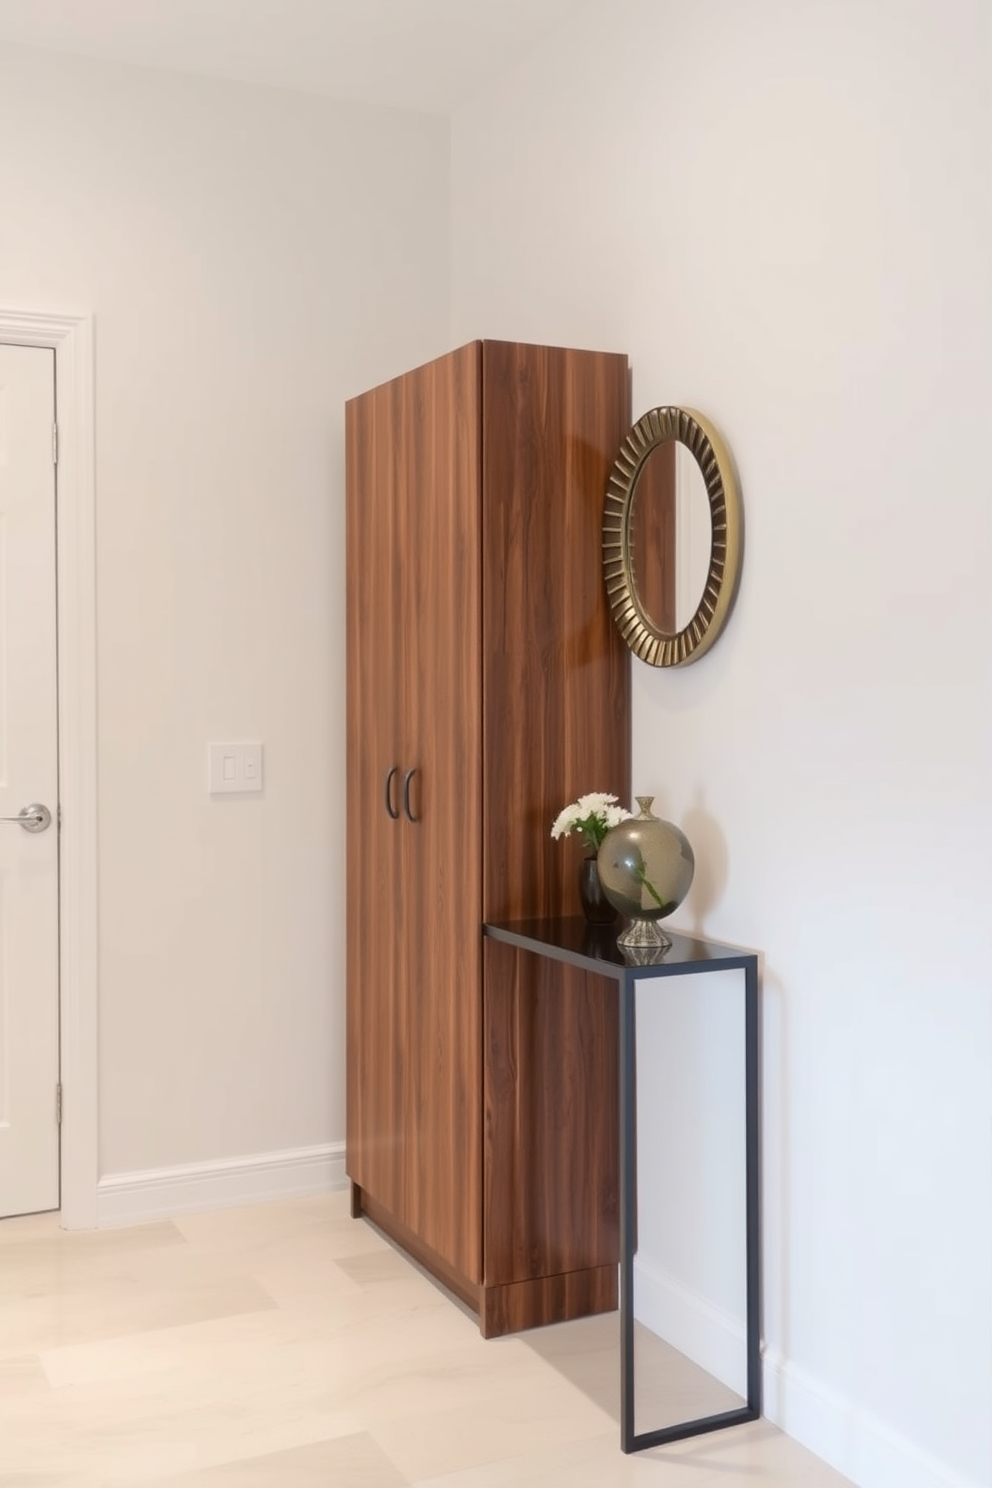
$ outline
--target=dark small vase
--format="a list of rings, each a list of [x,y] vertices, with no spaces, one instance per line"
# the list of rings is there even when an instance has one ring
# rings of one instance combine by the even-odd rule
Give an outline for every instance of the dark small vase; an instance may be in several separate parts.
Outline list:
[[[610,902],[603,891],[599,873],[598,862],[596,856],[584,857],[580,864],[579,875],[579,894],[585,919],[592,925],[612,925],[618,920],[618,911]]]

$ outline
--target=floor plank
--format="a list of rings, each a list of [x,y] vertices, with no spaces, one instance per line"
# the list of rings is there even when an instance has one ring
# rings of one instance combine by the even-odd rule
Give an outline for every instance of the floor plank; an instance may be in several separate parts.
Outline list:
[[[617,1314],[486,1342],[468,1312],[364,1221],[350,1218],[346,1193],[333,1194],[190,1216],[152,1225],[87,1233],[61,1231],[55,1215],[0,1222],[0,1488],[315,1488],[641,1488],[794,1488],[845,1488],[845,1480],[764,1421],[627,1458],[619,1451]],[[651,1371],[672,1402],[692,1404],[706,1388],[694,1366],[662,1346]]]

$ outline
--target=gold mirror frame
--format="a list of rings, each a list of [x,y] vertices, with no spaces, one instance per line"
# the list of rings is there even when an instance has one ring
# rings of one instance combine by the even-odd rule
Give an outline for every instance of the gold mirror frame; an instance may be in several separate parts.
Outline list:
[[[742,509],[739,489],[729,452],[716,429],[698,411],[670,405],[653,409],[639,419],[625,439],[610,477],[605,504],[602,535],[604,573],[613,617],[631,652],[648,664],[661,667],[685,665],[699,659],[716,640],[730,612],[740,572],[742,548]],[[659,445],[677,439],[691,451],[702,473],[709,503],[712,530],[708,574],[699,604],[687,624],[676,633],[661,632],[645,609],[636,588],[630,530],[638,477],[648,456]]]

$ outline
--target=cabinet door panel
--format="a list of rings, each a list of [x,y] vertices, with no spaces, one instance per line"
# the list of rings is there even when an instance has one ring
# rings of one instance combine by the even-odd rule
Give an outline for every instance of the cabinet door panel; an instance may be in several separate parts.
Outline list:
[[[404,457],[400,472],[399,529],[403,534],[404,675],[400,686],[407,756],[417,772],[411,784],[411,806],[418,823],[403,822],[403,890],[410,959],[407,1039],[409,1094],[408,1202],[404,1219],[424,1241],[473,1282],[481,1271],[481,719],[479,666],[481,615],[479,583],[479,346],[474,344],[416,371],[402,380]]]
[[[399,926],[402,904],[398,891],[400,824],[386,811],[386,773],[402,764],[402,738],[395,676],[398,663],[395,640],[402,630],[397,579],[398,556],[391,538],[395,525],[395,432],[388,394],[382,388],[351,401],[346,408],[347,464],[347,708],[349,723],[347,755],[347,1168],[351,1179],[391,1207],[399,1201],[401,1170],[397,1161],[405,1125],[406,1085],[401,1036],[404,937]],[[392,801],[399,802],[399,774],[392,779]]]
[[[349,612],[349,1173],[397,1222],[474,1284],[481,1275],[481,764],[479,532],[479,346],[477,342],[354,400],[348,410]],[[394,763],[397,822],[391,821],[380,798],[369,819],[354,805],[372,791],[382,798],[385,772]]]

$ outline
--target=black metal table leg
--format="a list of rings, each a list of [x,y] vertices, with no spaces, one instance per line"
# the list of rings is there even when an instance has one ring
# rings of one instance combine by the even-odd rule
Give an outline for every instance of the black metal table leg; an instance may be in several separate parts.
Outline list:
[[[758,1419],[761,1408],[759,1038],[758,955],[745,948],[671,932],[671,945],[657,963],[631,966],[613,939],[589,947],[588,926],[583,918],[567,917],[485,924],[483,933],[501,942],[615,980],[619,991],[619,1167],[621,1382],[621,1448],[628,1453]],[[747,1404],[742,1408],[642,1433],[635,1431],[635,1384],[634,1257],[638,1245],[637,1224],[636,1034],[635,996],[637,983],[732,969],[745,971],[746,1352]]]
[[[619,987],[619,1119],[620,1141],[619,1168],[621,1355],[621,1448],[626,1454],[635,1449],[633,1262],[636,1228],[636,1156],[635,1139],[636,1117],[634,1010],[636,983],[631,975],[623,975]]]
[[[761,1414],[761,1366],[760,1255],[760,1184],[759,1015],[757,957],[748,959],[745,965],[745,1040],[746,1167],[747,1365],[748,1411],[753,1420]]]
[[[628,1453],[759,1419],[761,1406],[760,1326],[759,1049],[757,957],[745,958],[745,1000],[746,1324],[747,1382],[747,1406],[638,1434],[635,1423],[635,1377],[633,1265],[637,1231],[635,978],[630,973],[620,975],[619,1084],[620,1114],[620,1190],[621,1450]]]

